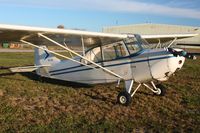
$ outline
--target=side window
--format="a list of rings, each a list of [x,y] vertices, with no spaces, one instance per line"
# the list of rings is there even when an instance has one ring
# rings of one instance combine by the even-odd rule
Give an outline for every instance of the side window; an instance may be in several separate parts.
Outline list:
[[[98,62],[102,61],[101,52],[100,47],[95,47],[97,48],[94,48],[88,51],[85,56],[86,58],[94,62]],[[87,61],[84,62],[87,63]]]
[[[139,50],[140,52],[140,47],[138,45],[132,44],[127,44],[127,47],[131,55],[132,54],[137,53]]]
[[[111,60],[126,56],[126,52],[122,44],[121,43],[117,43],[115,44],[103,46],[103,50],[104,60],[106,61],[107,60]]]

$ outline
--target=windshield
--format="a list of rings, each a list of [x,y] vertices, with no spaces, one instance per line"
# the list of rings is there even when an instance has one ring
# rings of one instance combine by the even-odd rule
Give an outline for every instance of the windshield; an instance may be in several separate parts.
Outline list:
[[[142,44],[143,44],[140,39],[141,38],[139,38],[135,36],[136,37],[130,37],[125,39],[124,42],[125,43],[130,54],[133,54],[138,52],[142,50],[143,49]]]
[[[138,35],[134,35],[134,37],[130,37],[124,40],[124,42],[126,45],[128,49],[130,54],[133,54],[138,52],[144,49],[148,49],[151,48],[151,44],[150,46],[149,43],[144,39],[140,37],[142,36]]]

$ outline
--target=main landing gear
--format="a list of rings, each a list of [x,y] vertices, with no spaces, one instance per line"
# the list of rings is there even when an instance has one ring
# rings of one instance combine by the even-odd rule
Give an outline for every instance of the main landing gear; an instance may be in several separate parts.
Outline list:
[[[127,106],[131,103],[132,99],[132,98],[140,87],[143,85],[147,88],[151,90],[154,94],[161,96],[164,96],[166,92],[166,88],[162,85],[160,84],[156,85],[152,82],[154,81],[151,81],[151,87],[148,85],[144,83],[140,83],[133,92],[131,92],[132,90],[133,85],[134,81],[132,80],[127,80],[129,81],[125,81],[125,90],[120,92],[118,95],[117,99],[118,103],[122,104],[123,105]]]

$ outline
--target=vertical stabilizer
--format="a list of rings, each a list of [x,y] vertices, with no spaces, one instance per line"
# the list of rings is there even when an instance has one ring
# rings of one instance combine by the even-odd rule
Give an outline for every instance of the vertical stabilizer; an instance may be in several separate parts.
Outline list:
[[[56,58],[53,54],[49,53],[47,50],[47,48],[46,46],[39,46],[42,47],[43,49],[36,48],[35,49],[35,65],[38,66],[48,65],[51,66],[61,61],[59,60],[61,59]],[[48,67],[43,67],[45,68],[40,68],[36,71],[38,75],[45,76],[49,77],[48,76],[48,70],[49,72],[48,68],[49,69]],[[46,49],[46,50],[42,50],[45,49]]]

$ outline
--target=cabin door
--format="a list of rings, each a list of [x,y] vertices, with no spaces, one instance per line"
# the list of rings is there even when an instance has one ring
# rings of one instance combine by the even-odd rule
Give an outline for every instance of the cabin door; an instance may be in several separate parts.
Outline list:
[[[103,62],[103,67],[104,67],[119,75],[125,79],[126,80],[132,79],[132,75],[130,62],[130,58],[127,56],[129,55],[127,51],[123,42],[117,42],[119,43],[109,44],[111,45],[102,46],[102,50]],[[116,82],[119,78],[107,73],[106,72],[105,76],[107,83],[112,82]]]

